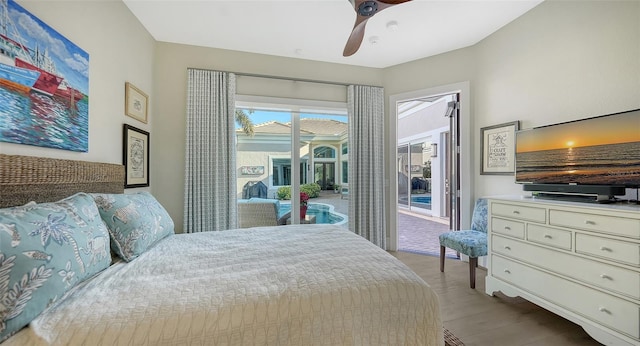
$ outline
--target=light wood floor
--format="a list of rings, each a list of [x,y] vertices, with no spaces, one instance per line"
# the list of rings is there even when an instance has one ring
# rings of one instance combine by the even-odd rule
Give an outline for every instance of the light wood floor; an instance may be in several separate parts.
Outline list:
[[[444,327],[448,329],[468,346],[488,345],[493,346],[516,346],[525,345],[530,346],[601,345],[594,340],[579,326],[569,321],[520,298],[509,298],[499,293],[494,297],[484,294],[486,269],[477,268],[476,290],[469,288],[468,263],[450,259],[445,260],[445,273],[439,272],[439,257],[426,256],[403,252],[390,252],[407,265],[429,284],[439,296]]]

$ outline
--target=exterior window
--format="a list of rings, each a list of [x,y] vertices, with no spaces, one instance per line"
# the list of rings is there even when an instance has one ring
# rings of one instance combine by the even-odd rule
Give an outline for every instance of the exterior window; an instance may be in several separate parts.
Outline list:
[[[314,149],[314,158],[334,158],[336,157],[336,153],[335,149],[329,147],[323,146],[322,147],[318,147]]]
[[[342,147],[341,149],[342,155],[344,155],[348,154],[348,143],[342,143]]]
[[[348,184],[348,162],[346,161],[342,161],[342,183],[344,184]]]
[[[273,180],[272,182],[273,186],[291,185],[291,159],[273,159]]]
[[[274,158],[272,161],[273,171],[272,186],[284,186],[291,185],[291,159],[278,158]],[[305,159],[300,162],[300,184],[305,184],[307,180],[307,160]]]

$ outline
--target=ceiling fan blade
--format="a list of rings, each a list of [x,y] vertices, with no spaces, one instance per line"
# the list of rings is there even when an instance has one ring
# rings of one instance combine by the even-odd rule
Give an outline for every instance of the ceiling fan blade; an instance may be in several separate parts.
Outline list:
[[[378,0],[378,2],[393,5],[395,5],[410,1],[412,0]]]
[[[360,47],[364,37],[366,22],[369,18],[373,17],[376,13],[395,5],[410,1],[412,0],[349,0],[353,5],[357,16],[355,25],[347,41],[343,54],[345,57],[353,55]]]
[[[364,37],[366,22],[369,17],[358,16],[356,22],[352,31],[348,39],[343,52],[343,56],[345,57],[353,55],[359,48],[361,44]]]

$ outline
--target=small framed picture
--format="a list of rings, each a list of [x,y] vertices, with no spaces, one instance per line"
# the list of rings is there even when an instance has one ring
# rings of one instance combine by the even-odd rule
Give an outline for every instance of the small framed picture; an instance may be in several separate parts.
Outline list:
[[[145,187],[149,187],[149,167],[150,145],[150,134],[147,132],[124,123],[123,134],[123,163],[125,167],[125,188]]]
[[[148,96],[143,92],[132,84],[126,81],[125,86],[125,114],[146,124],[148,115]]]
[[[480,175],[512,175],[515,171],[515,132],[519,130],[519,121],[516,121],[507,123],[481,128],[481,166]]]

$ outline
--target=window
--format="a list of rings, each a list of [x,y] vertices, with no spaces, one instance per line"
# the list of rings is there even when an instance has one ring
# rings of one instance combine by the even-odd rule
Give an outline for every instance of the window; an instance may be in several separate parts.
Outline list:
[[[314,149],[314,158],[335,158],[336,156],[336,150],[330,147],[322,146]]]
[[[286,158],[272,158],[273,175],[272,180],[272,186],[280,186],[291,185],[291,159]],[[300,166],[300,177],[299,181],[301,185],[307,183],[307,168],[308,164],[306,159],[301,159]]]
[[[341,147],[341,151],[343,155],[349,154],[348,153],[348,143],[344,142],[346,143],[342,143]]]
[[[342,161],[342,183],[344,184],[348,184],[348,162],[346,161]]]

